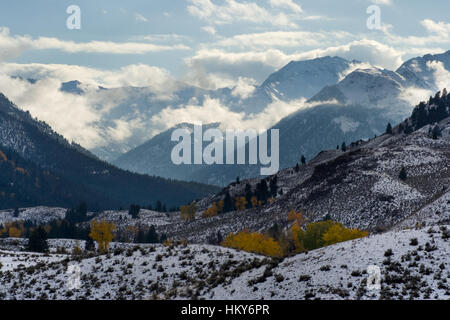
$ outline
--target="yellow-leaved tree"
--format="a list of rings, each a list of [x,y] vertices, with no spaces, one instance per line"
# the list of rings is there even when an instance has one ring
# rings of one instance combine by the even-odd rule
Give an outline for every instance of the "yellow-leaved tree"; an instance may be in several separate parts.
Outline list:
[[[281,257],[283,254],[282,250],[279,244],[272,238],[257,232],[252,233],[247,230],[234,234],[229,234],[221,244],[223,246],[246,251],[249,252],[275,257]]]
[[[235,200],[235,206],[237,211],[241,211],[245,210],[248,203],[245,197],[237,197]]]
[[[97,242],[98,246],[98,251],[102,253],[109,251],[109,243],[113,240],[114,236],[114,231],[116,230],[116,226],[112,223],[109,223],[103,219],[101,221],[91,220],[91,228],[89,236],[92,239]]]
[[[184,221],[190,221],[195,220],[197,208],[196,204],[193,201],[191,204],[187,205],[181,206],[180,211],[181,219]]]
[[[212,217],[217,215],[219,211],[219,208],[217,204],[215,203],[213,203],[211,207],[205,210],[202,215],[204,217]]]
[[[368,236],[368,232],[357,229],[351,229],[347,228],[341,224],[335,223],[323,236],[324,245],[326,246],[342,242],[360,238]]]

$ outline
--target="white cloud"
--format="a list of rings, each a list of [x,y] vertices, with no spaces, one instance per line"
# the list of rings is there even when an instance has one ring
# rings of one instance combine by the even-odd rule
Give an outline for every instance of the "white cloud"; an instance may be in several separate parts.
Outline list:
[[[143,54],[151,52],[157,52],[175,50],[187,50],[191,48],[181,44],[169,45],[160,45],[147,43],[131,42],[120,43],[107,41],[100,41],[78,42],[61,40],[57,38],[45,37],[40,37],[36,39],[28,36],[11,35],[9,29],[4,27],[0,27],[0,60],[10,59],[18,56],[23,52],[27,50],[47,50],[51,49],[71,53],[81,53],[79,52],[90,53],[119,54]]]
[[[111,88],[128,86],[145,87],[148,92],[160,98],[170,96],[178,87],[179,83],[171,77],[169,73],[162,69],[145,65],[130,65],[114,71],[96,69],[78,66],[62,65],[25,64],[4,63],[0,65],[0,91],[22,108],[29,111],[35,117],[48,123],[58,132],[89,149],[103,146],[112,141],[117,142],[125,141],[137,130],[143,129],[146,125],[137,113],[132,120],[117,119],[105,127],[100,128],[100,120],[108,113],[127,98],[128,90],[98,91],[98,86]],[[59,91],[61,83],[78,79],[83,85],[84,95],[76,95]],[[11,76],[19,76],[23,79],[38,79],[35,84],[19,79],[12,79]]]
[[[248,47],[252,48],[263,47],[267,48],[284,47],[314,47],[323,46],[332,43],[337,43],[346,39],[353,38],[351,34],[347,32],[338,31],[334,32],[318,32],[296,31],[274,31],[270,32],[266,32],[236,35],[232,37],[223,39],[214,44],[223,47],[229,47],[233,46],[238,47]]]
[[[391,5],[393,4],[393,0],[371,0],[369,1],[375,4],[382,5]]]
[[[257,82],[254,79],[248,78],[239,77],[237,84],[235,86],[232,91],[232,95],[236,97],[240,97],[242,99],[246,99],[250,97],[253,93],[255,91]]]
[[[204,31],[212,35],[215,35],[216,33],[216,29],[214,27],[210,26],[206,26],[202,28]]]
[[[188,5],[187,10],[192,15],[206,21],[217,24],[229,24],[240,21],[240,22],[255,23],[259,24],[264,23],[277,26],[292,27],[297,27],[296,23],[293,21],[293,17],[283,12],[273,13],[254,2],[242,2],[234,0],[226,0],[222,5],[215,4],[210,0],[189,0],[190,5]]]
[[[270,3],[272,7],[280,7],[287,8],[291,10],[296,13],[302,13],[303,11],[300,5],[296,3],[292,0],[270,0]]]
[[[139,13],[135,13],[135,20],[138,22],[148,22],[148,19],[143,16],[143,15]]]
[[[444,89],[445,88],[450,88],[450,71],[447,70],[442,62],[438,61],[432,61],[427,63],[427,67],[431,70],[433,71],[434,78],[436,87],[440,90]]]
[[[300,100],[288,102],[276,101],[269,105],[260,113],[247,115],[242,112],[233,112],[226,106],[222,104],[219,100],[206,97],[202,105],[189,105],[178,108],[167,108],[156,115],[152,117],[151,121],[154,126],[160,128],[160,131],[166,130],[182,122],[190,123],[201,122],[204,124],[220,122],[222,129],[268,129],[285,117],[299,110],[313,106],[312,104],[307,104],[305,100]]]

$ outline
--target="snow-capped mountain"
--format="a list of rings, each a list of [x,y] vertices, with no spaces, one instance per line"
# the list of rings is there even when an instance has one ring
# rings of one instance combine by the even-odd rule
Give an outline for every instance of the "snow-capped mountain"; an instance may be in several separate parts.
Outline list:
[[[264,90],[269,95],[277,99],[287,101],[297,99],[302,97],[306,98],[310,98],[318,92],[323,86],[333,85],[339,82],[348,70],[354,65],[361,64],[357,61],[351,62],[339,57],[330,57],[326,57],[303,61],[292,61],[283,68],[269,76],[267,80],[259,87]]]
[[[411,59],[405,62],[396,72],[400,74],[411,81],[416,82],[416,86],[420,87],[425,85],[427,87],[431,88],[432,92],[444,89],[439,84],[442,82],[450,82],[450,50],[444,53],[432,55],[428,54],[424,56]],[[447,73],[443,75],[442,71],[446,71]],[[441,77],[445,79],[438,79]]]
[[[88,96],[90,101],[94,101],[97,111],[103,115],[94,125],[104,141],[99,147],[94,147],[91,151],[104,160],[111,161],[123,154],[144,143],[161,131],[168,130],[163,125],[153,123],[152,117],[169,107],[175,109],[182,108],[188,105],[202,106],[206,98],[218,100],[224,106],[235,112],[242,112],[246,115],[261,113],[270,103],[277,100],[288,101],[301,98],[310,98],[324,86],[336,84],[346,72],[357,64],[338,57],[325,57],[312,60],[292,62],[270,76],[263,84],[254,86],[253,93],[243,96],[236,93],[236,88],[223,88],[215,90],[206,90],[177,81],[166,85],[163,90],[147,87],[128,87],[110,88],[94,87],[81,83],[76,80],[63,83],[60,90],[68,93]],[[126,136],[118,138],[110,133],[121,129],[120,125],[125,123],[132,124],[128,127]]]

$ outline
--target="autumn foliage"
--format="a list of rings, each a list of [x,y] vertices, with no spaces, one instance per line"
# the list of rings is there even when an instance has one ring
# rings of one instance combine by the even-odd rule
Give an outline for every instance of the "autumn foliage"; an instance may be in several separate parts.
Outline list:
[[[181,218],[183,221],[190,221],[195,220],[197,208],[195,203],[193,202],[189,205],[188,205],[181,206],[180,210]]]
[[[254,253],[261,254],[274,257],[278,257],[282,256],[282,251],[279,244],[272,238],[262,234],[256,232],[251,234],[249,231],[243,231],[236,234],[232,234],[228,235],[222,243],[222,246],[228,247]]]
[[[103,253],[108,251],[110,242],[113,240],[114,236],[113,232],[116,230],[116,226],[114,224],[106,222],[103,218],[101,221],[91,220],[91,230],[89,236],[92,239],[97,242],[98,246],[98,251]]]
[[[307,250],[313,250],[322,247],[367,236],[368,232],[357,229],[350,229],[339,223],[329,220],[327,220],[308,224],[305,229],[301,228],[298,224],[294,223],[291,229],[292,236],[295,246],[297,252],[301,252]]]

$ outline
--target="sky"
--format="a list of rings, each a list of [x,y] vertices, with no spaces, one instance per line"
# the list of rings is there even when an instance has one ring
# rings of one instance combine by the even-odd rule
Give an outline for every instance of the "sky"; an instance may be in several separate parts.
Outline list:
[[[11,1],[1,0],[0,5],[0,89],[16,103],[31,111],[70,138],[79,138],[78,133],[101,116],[93,110],[92,101],[82,101],[80,97],[69,97],[57,91],[62,81],[78,80],[86,84],[99,85],[110,88],[127,86],[148,87],[155,91],[164,91],[175,82],[181,81],[207,89],[235,87],[245,93],[254,85],[262,83],[270,74],[293,60],[305,60],[328,55],[354,59],[394,71],[407,59],[429,53],[441,53],[450,49],[450,2],[446,0],[423,1],[419,0],[199,0],[131,0],[127,1],[109,0],[19,0]],[[80,8],[81,29],[69,29],[66,24],[68,17],[67,8],[73,4]],[[11,76],[45,80],[37,86],[21,83],[11,83]],[[380,12],[380,24],[375,28],[368,28],[368,20],[373,14],[374,10]],[[56,117],[52,108],[68,104],[79,106],[77,110],[67,109]],[[90,141],[95,139],[87,134],[81,141]],[[79,119],[80,127],[73,125],[73,118]],[[47,109],[41,109],[42,101],[46,103]]]
[[[261,82],[272,72],[292,60],[300,60],[323,55],[336,55],[368,62],[387,68],[395,69],[405,60],[414,56],[445,51],[450,47],[450,23],[449,18],[450,2],[445,0],[423,1],[399,0],[347,0],[343,1],[323,0],[261,0],[257,1],[241,0],[131,0],[126,2],[113,0],[78,1],[46,0],[0,1],[0,61],[5,62],[74,65],[104,70],[117,70],[130,65],[143,64],[160,68],[178,79],[184,80],[189,79],[204,87],[214,88],[230,84],[241,76]],[[65,26],[68,15],[65,10],[71,5],[78,5],[81,11],[81,30],[70,30]],[[381,18],[381,29],[371,31],[367,26],[367,8],[374,4],[380,8]],[[202,79],[202,73],[217,73],[209,79]]]

